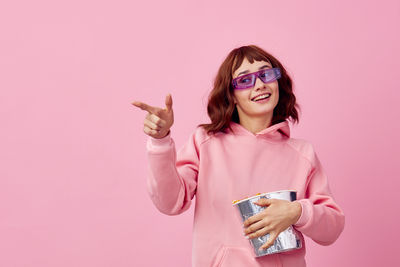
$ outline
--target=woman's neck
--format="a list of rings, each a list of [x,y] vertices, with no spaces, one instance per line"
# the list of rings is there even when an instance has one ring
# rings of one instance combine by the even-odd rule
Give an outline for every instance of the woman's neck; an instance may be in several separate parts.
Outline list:
[[[271,126],[272,118],[272,113],[270,116],[266,117],[244,118],[240,118],[240,124],[245,128],[254,134],[255,134]]]

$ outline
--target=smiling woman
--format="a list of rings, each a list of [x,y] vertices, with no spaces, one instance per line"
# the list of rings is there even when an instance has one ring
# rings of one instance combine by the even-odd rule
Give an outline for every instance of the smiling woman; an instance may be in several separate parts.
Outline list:
[[[249,88],[254,87],[253,90],[235,90],[233,96],[235,106],[239,115],[239,123],[254,133],[268,127],[271,123],[274,109],[278,103],[279,97],[279,88],[277,79],[270,79],[267,84],[257,74],[257,77],[253,78],[253,82]],[[257,70],[259,66],[265,66],[266,61],[255,61],[251,64],[246,57],[237,71],[237,72],[243,69],[249,69],[253,73]],[[233,75],[234,80],[238,80],[237,75]]]
[[[256,46],[251,45],[241,47],[233,50],[221,65],[214,83],[214,88],[210,94],[208,106],[208,114],[211,120],[210,124],[200,124],[209,133],[214,133],[223,131],[229,127],[231,121],[241,124],[254,133],[271,125],[290,119],[294,122],[298,122],[298,112],[299,106],[296,102],[296,98],[292,90],[292,81],[283,65],[271,54]],[[254,97],[267,93],[271,95],[269,98],[254,105]],[[245,79],[249,79],[248,84],[240,86],[238,82],[241,78]],[[263,75],[269,74],[268,78],[262,78]],[[266,72],[257,72],[267,68]],[[249,120],[249,116],[255,119],[256,120]],[[251,72],[252,75],[242,75]],[[252,86],[254,90],[250,90]]]
[[[227,266],[231,267],[254,266],[285,266],[295,267],[306,266],[305,257],[306,248],[303,234],[322,245],[329,245],[336,241],[343,230],[345,219],[343,211],[335,202],[330,190],[327,177],[312,144],[305,140],[290,137],[289,121],[298,122],[298,106],[292,90],[292,82],[284,67],[275,57],[256,46],[250,45],[237,48],[231,51],[220,67],[214,82],[214,87],[210,94],[207,109],[211,122],[198,125],[184,146],[177,153],[170,129],[174,120],[172,105],[172,98],[169,94],[166,99],[166,108],[153,107],[141,102],[133,102],[134,105],[148,112],[144,122],[144,131],[149,137],[146,144],[149,163],[148,192],[155,206],[163,213],[170,215],[180,214],[189,208],[195,195],[196,199],[193,233],[193,248],[192,266],[200,267]],[[262,192],[272,192],[290,189],[297,191],[297,200],[271,199],[257,202],[266,209],[242,222],[232,205],[232,200],[239,199]],[[261,248],[266,249],[273,245],[279,234],[291,227],[297,232],[303,245],[300,249],[272,254],[256,258],[248,240],[269,234],[269,238]]]

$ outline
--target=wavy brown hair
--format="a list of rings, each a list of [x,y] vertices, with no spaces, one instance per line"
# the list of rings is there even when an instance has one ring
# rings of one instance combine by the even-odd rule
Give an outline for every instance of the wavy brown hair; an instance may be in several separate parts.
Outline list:
[[[255,45],[249,45],[236,48],[230,52],[220,67],[214,81],[213,90],[209,93],[207,111],[212,123],[197,125],[204,128],[209,133],[226,132],[227,128],[231,129],[230,124],[231,120],[239,124],[239,117],[233,97],[233,88],[231,82],[233,77],[233,73],[239,68],[245,57],[251,63],[258,61],[266,61],[272,64],[272,68],[277,67],[281,69],[281,78],[277,80],[279,88],[279,100],[277,105],[274,109],[271,125],[290,119],[294,124],[299,122],[298,108],[300,111],[300,107],[296,102],[296,98],[292,89],[292,81],[282,64],[272,55],[259,47]]]

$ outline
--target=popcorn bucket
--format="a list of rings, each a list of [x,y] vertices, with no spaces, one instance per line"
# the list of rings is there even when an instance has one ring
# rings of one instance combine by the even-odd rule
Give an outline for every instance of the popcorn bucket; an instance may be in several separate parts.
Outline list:
[[[266,249],[259,251],[259,249],[262,245],[266,243],[269,237],[269,233],[263,236],[257,238],[249,239],[249,240],[254,250],[256,258],[257,257],[288,251],[301,248],[302,244],[300,236],[292,226],[289,226],[288,228],[280,233],[276,239],[273,245]],[[237,200],[233,201],[233,206],[236,206],[239,212],[243,222],[250,217],[262,211],[267,208],[255,204],[253,204],[262,198],[271,199],[280,199],[285,200],[292,201],[296,200],[297,192],[296,190],[282,190],[278,191],[260,194],[241,200]]]

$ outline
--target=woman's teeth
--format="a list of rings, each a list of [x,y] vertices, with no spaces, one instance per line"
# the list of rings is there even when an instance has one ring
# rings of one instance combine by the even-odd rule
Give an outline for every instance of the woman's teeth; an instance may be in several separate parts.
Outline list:
[[[268,98],[268,96],[269,98],[271,94],[267,93],[269,94],[266,94],[259,96],[252,100],[252,101],[256,101]]]

